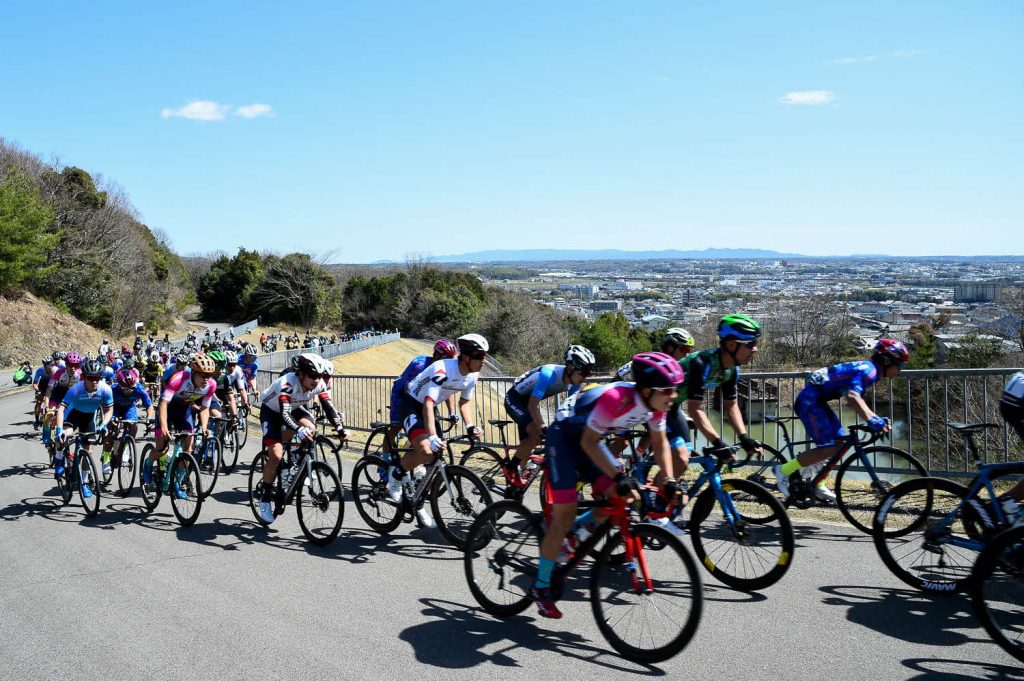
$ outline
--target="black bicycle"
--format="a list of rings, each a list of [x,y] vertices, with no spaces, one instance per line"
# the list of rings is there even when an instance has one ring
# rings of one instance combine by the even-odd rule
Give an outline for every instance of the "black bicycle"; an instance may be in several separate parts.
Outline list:
[[[989,542],[979,555],[972,572],[971,597],[974,611],[985,629],[997,644],[1019,661],[1024,662],[1024,527],[1017,527],[1002,532]]]
[[[102,440],[102,433],[88,433],[76,432],[73,441],[65,447],[64,470],[62,474],[56,476],[59,491],[64,505],[69,504],[76,488],[87,516],[93,517],[98,514],[101,499],[100,488],[100,477],[96,467],[85,447],[100,444]]]

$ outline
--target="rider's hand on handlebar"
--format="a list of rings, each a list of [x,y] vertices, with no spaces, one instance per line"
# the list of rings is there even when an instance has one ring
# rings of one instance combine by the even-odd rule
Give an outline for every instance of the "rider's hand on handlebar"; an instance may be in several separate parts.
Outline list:
[[[470,439],[479,440],[482,436],[482,430],[478,427],[474,425],[468,425],[467,428],[467,434]]]
[[[891,429],[891,425],[888,419],[886,418],[875,415],[867,420],[867,427],[874,433],[887,433]]]
[[[757,454],[761,453],[761,447],[760,443],[745,433],[739,436],[739,444],[747,454]]]
[[[615,492],[619,496],[624,498],[631,503],[639,499],[639,485],[637,480],[633,476],[620,472],[613,479]]]
[[[461,418],[459,414],[450,414],[448,418],[448,421],[453,424],[458,424],[461,420]]]

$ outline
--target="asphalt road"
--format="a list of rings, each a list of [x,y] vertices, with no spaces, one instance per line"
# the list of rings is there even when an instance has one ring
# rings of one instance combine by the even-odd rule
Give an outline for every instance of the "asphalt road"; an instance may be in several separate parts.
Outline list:
[[[448,547],[438,532],[401,526],[391,538],[368,532],[350,501],[346,506],[344,529],[335,543],[321,550],[304,542],[292,508],[268,532],[255,524],[245,501],[246,468],[222,480],[194,528],[180,529],[165,498],[154,513],[146,515],[140,497],[104,498],[100,516],[88,521],[76,499],[63,508],[27,414],[28,397],[18,395],[0,399],[0,602],[0,676],[4,679],[328,679],[556,679],[670,677],[676,678],[888,680],[913,679],[961,680],[1024,678],[1016,662],[985,638],[963,597],[932,599],[908,589],[886,571],[869,540],[843,527],[800,524],[794,566],[782,582],[760,594],[748,595],[725,588],[706,577],[706,609],[696,638],[684,652],[661,666],[640,666],[614,655],[596,628],[582,588],[563,604],[564,619],[553,622],[528,614],[502,623],[477,610],[463,578],[460,554]],[[242,456],[247,463],[257,449],[253,439]]]

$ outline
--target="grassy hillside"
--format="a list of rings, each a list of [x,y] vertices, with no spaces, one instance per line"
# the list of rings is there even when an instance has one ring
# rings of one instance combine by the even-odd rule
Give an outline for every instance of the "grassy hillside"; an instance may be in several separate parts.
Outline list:
[[[348,354],[332,360],[337,372],[344,375],[372,375],[395,376],[401,373],[412,359],[419,355],[430,354],[433,346],[429,341],[404,338],[394,342]]]

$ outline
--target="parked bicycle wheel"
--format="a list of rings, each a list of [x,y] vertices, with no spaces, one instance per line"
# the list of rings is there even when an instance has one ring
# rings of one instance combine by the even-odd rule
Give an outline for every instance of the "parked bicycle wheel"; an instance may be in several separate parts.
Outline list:
[[[849,456],[839,465],[835,483],[836,504],[843,515],[855,528],[870,535],[872,520],[879,505],[898,483],[913,478],[927,477],[927,470],[914,456],[900,449],[886,446],[864,448],[864,453],[875,468],[912,471],[906,474],[891,474],[878,470],[879,482],[872,481],[865,472],[854,470],[862,465],[860,458],[854,454]]]
[[[87,516],[92,517],[98,515],[100,503],[100,477],[91,456],[86,451],[80,450],[76,458],[77,478],[79,495]]]
[[[140,484],[140,488],[144,504],[148,511],[152,511],[157,507],[162,493],[159,469],[160,463],[155,461],[150,464],[152,472],[152,479],[150,483],[146,483],[142,481],[142,475],[143,471],[147,465],[146,462],[150,459],[155,448],[154,443],[147,443],[143,448],[142,452],[139,458]]]
[[[167,473],[171,476],[168,488],[168,494],[171,499],[172,509],[182,527],[190,526],[196,522],[200,512],[203,498],[200,477],[197,465],[194,458],[188,453],[183,452],[178,455],[173,468]]]
[[[440,475],[436,475],[430,499],[431,508],[438,528],[448,541],[457,548],[464,547],[469,530],[478,515],[492,503],[491,496],[482,480],[466,468],[455,465],[449,465],[444,468],[444,473],[447,478],[447,486]]]
[[[980,554],[973,569],[971,596],[974,611],[984,628],[998,645],[1019,661],[1024,662],[1024,526],[1005,531],[993,539]]]
[[[136,471],[136,451],[135,440],[130,436],[126,436],[123,441],[123,446],[121,452],[120,461],[116,460],[116,453],[114,454],[117,471],[118,488],[121,495],[125,497],[129,495],[134,482]]]
[[[881,504],[873,520],[872,534],[877,551],[885,564],[900,580],[920,590],[933,593],[950,593],[963,590],[968,585],[972,568],[977,556],[976,551],[955,544],[971,538],[962,512],[956,512],[969,491],[965,486],[941,478],[922,478],[898,484]]]
[[[485,611],[497,617],[510,617],[526,610],[531,602],[528,593],[536,578],[537,564],[543,533],[539,518],[519,502],[512,500],[500,500],[484,509],[469,528],[464,546],[464,571],[472,595]]]
[[[316,545],[323,546],[333,541],[340,531],[344,514],[344,501],[342,485],[336,473],[326,464],[320,461],[315,461],[311,463],[308,487],[305,478],[298,485],[295,500],[300,527],[309,541]]]
[[[599,629],[615,650],[628,659],[644,663],[654,663],[666,660],[681,652],[692,639],[699,625],[703,607],[703,584],[697,565],[681,542],[665,529],[649,524],[635,524],[630,531],[638,549],[643,551],[641,559],[630,562],[611,560],[610,555],[623,552],[623,541],[621,533],[611,534],[592,566],[590,585],[591,606]],[[661,546],[659,550],[641,549],[647,545]],[[651,581],[646,582],[643,575],[645,568]]]
[[[689,525],[690,537],[697,558],[713,576],[726,585],[742,591],[753,591],[763,589],[779,581],[790,568],[795,548],[795,538],[790,518],[777,498],[758,484],[744,479],[730,479],[722,482],[722,491],[729,495],[739,517],[731,524],[716,499],[713,488],[709,487],[699,494],[694,504]]]
[[[351,490],[358,513],[371,528],[382,534],[389,533],[398,527],[402,519],[400,506],[389,498],[387,487],[389,463],[381,457],[370,455],[363,458],[353,467]]]

